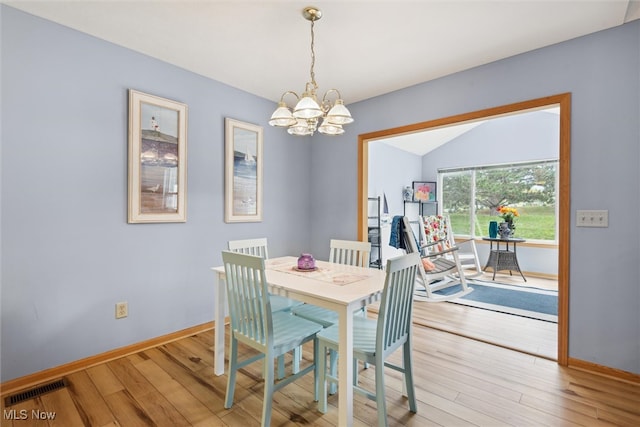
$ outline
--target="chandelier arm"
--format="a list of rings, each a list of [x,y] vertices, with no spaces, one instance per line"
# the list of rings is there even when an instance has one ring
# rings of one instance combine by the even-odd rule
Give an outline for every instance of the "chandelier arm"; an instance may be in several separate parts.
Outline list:
[[[327,110],[331,107],[331,103],[328,98],[329,94],[333,93],[337,94],[337,98],[335,99],[342,99],[340,92],[336,89],[333,88],[328,90],[324,93],[322,100],[322,102],[323,110],[326,106]]]
[[[286,106],[286,102],[284,100],[285,96],[289,95],[293,95],[296,99],[296,102],[300,100],[300,98],[296,92],[292,91],[287,91],[283,93],[280,99],[280,102],[285,103]]]

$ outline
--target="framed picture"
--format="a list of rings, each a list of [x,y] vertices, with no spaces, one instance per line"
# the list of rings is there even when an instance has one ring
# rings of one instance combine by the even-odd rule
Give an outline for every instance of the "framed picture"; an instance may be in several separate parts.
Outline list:
[[[133,90],[129,90],[128,208],[128,223],[186,222],[187,163],[187,105]]]
[[[257,125],[246,123],[232,119],[226,117],[225,122],[225,222],[229,223],[238,222],[262,222],[262,197],[263,143],[263,128]]]
[[[429,182],[415,181],[412,183],[413,191],[413,195],[414,201],[420,202],[437,201],[436,182]]]

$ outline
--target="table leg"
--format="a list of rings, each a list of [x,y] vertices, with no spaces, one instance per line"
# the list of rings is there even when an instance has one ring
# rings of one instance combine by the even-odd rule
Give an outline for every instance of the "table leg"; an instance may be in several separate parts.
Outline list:
[[[224,374],[225,364],[224,358],[225,354],[225,319],[226,297],[226,286],[225,281],[219,273],[215,273],[215,282],[214,284],[216,300],[214,306],[214,372],[217,376]]]
[[[515,263],[517,267],[518,271],[525,282],[527,281],[522,272],[517,259],[516,248],[516,243],[514,242],[513,252],[514,252]]]
[[[353,426],[353,370],[353,315],[350,308],[347,306],[339,312],[340,337],[339,338],[339,371],[338,376],[339,390],[339,413],[338,426]]]
[[[495,261],[492,267],[493,269],[493,276],[492,280],[496,281],[495,280],[495,277],[497,269],[497,267],[499,264],[500,253],[498,248],[498,250],[496,252],[495,257]],[[498,247],[499,249],[499,246]]]

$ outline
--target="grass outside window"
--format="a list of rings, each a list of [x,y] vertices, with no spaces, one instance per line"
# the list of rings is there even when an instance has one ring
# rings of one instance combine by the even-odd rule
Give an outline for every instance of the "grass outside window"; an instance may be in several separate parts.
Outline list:
[[[555,241],[556,216],[554,207],[531,206],[529,207],[517,207],[520,215],[515,221],[516,229],[514,237],[535,240]],[[489,214],[488,210],[481,210],[476,212],[475,237],[479,237],[488,236],[489,221],[503,222],[499,216]],[[452,229],[459,234],[463,233],[456,230],[468,230],[469,218],[469,213],[449,213]]]

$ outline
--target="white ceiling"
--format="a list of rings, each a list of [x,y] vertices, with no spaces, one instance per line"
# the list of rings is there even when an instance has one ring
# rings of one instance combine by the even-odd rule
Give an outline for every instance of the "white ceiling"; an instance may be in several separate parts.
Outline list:
[[[384,138],[381,142],[416,155],[422,156],[457,137],[486,122],[486,120],[465,123],[438,128],[396,136]]]
[[[64,1],[0,0],[8,5],[148,55],[276,102],[285,90],[302,92],[310,70],[310,23],[301,16],[302,8],[312,5],[323,10],[323,18],[315,24],[316,78],[321,93],[331,88],[339,89],[347,104],[372,97],[521,53],[615,26],[640,18],[640,0],[494,0],[334,1],[329,0],[231,1],[205,0],[144,0],[130,1],[84,0]]]
[[[321,93],[331,88],[339,89],[347,104],[376,96],[521,53],[640,19],[640,0],[397,0],[393,1],[335,0],[226,1],[214,0],[43,0],[0,0],[13,7],[148,55],[276,102],[285,91],[292,90],[300,94],[309,78],[311,60],[310,45],[310,24],[300,14],[306,5],[322,9],[323,18],[315,23],[315,76]],[[480,124],[475,122],[389,138],[384,142],[417,155],[423,155]]]
[[[493,120],[500,120],[503,116],[487,118],[486,120],[477,120],[428,129],[384,138],[380,142],[419,156],[423,156],[433,150],[447,143],[480,125]],[[533,112],[543,111],[549,113],[559,115],[560,111],[559,107],[553,105],[553,107],[542,109],[535,109],[527,111],[512,113],[515,114],[530,114]]]

